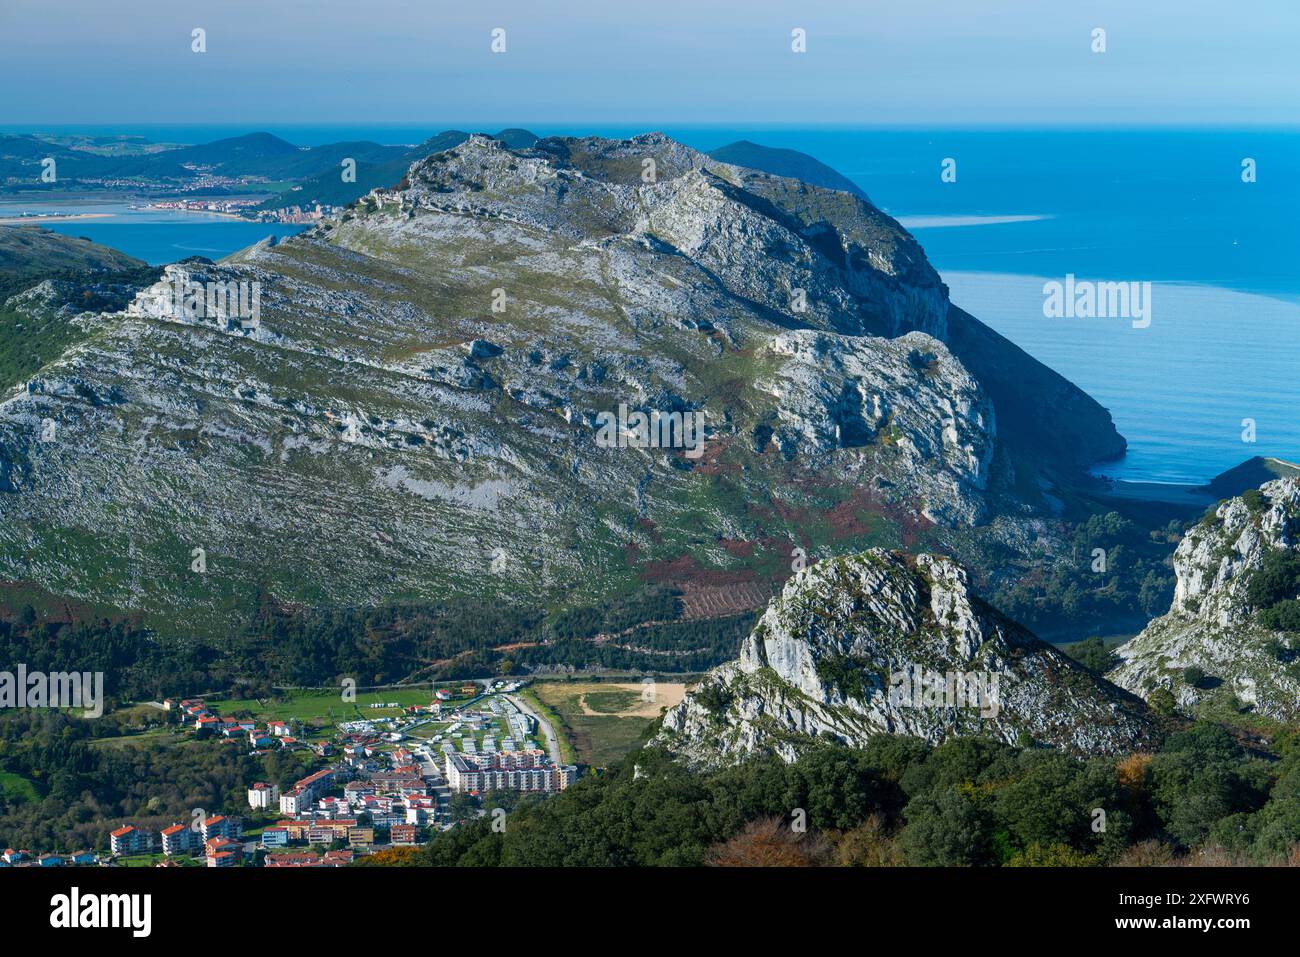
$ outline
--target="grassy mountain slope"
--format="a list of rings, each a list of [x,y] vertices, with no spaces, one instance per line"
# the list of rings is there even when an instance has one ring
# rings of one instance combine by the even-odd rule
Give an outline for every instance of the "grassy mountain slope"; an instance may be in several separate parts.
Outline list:
[[[67,236],[34,226],[0,226],[0,280],[11,280],[63,270],[118,270],[145,266],[143,262],[118,251],[83,238]]]

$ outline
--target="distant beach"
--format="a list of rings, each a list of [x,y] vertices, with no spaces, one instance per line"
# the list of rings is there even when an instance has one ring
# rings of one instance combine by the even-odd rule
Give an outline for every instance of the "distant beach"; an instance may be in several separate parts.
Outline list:
[[[185,214],[199,214],[207,216],[236,220],[244,222],[255,222],[253,220],[235,213],[203,209],[160,207],[152,205],[137,207],[146,212],[151,212]]]
[[[1009,214],[1007,215],[918,215],[898,217],[898,221],[904,228],[913,229],[946,228],[1033,222],[1053,218],[1049,215],[1041,214]]]
[[[79,220],[107,218],[111,217],[113,213],[91,213],[57,214],[42,213],[37,215],[0,218],[0,225],[16,225],[36,223],[61,222]]]

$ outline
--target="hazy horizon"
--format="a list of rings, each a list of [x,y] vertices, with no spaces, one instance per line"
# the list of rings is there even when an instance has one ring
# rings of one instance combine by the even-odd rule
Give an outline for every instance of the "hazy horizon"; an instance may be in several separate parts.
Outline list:
[[[179,125],[289,126],[326,123],[579,126],[744,125],[860,128],[1202,126],[1294,125],[1300,86],[1288,24],[1300,27],[1300,10],[1282,0],[1244,0],[1227,13],[1213,4],[1154,0],[1137,10],[1118,0],[1100,0],[1084,9],[1060,9],[1042,0],[1008,0],[992,11],[973,9],[962,0],[936,0],[869,12],[818,0],[793,8],[766,0],[722,0],[707,6],[670,0],[650,8],[618,8],[577,0],[560,11],[507,2],[492,11],[418,8],[393,0],[358,6],[334,0],[287,0],[273,7],[237,0],[213,10],[200,3],[139,0],[130,17],[89,0],[8,0],[0,15],[6,46],[0,80],[12,94],[0,109],[0,126]],[[806,53],[792,52],[791,30],[806,30]],[[505,53],[492,53],[492,30],[505,29]],[[192,52],[192,30],[204,29],[206,53]],[[1095,28],[1106,30],[1106,52],[1092,52]],[[252,104],[258,119],[241,118]]]

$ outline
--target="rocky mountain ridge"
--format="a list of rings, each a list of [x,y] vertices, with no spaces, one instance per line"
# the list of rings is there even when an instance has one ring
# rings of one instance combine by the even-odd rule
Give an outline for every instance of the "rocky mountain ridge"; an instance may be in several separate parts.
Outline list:
[[[302,604],[364,605],[461,593],[559,601],[652,583],[685,590],[778,584],[800,558],[920,538],[962,552],[985,540],[1025,557],[1051,550],[1051,525],[1014,491],[1017,469],[1069,469],[1083,450],[1123,448],[1107,414],[1087,396],[948,304],[946,290],[917,244],[897,223],[856,196],[721,163],[655,133],[629,140],[549,139],[518,150],[482,135],[416,162],[396,189],[377,190],[344,215],[282,243],[261,243],[219,264],[179,263],[124,311],[83,317],[90,335],[0,404],[0,578],[47,581],[52,591],[168,614],[184,621],[220,618],[254,587]],[[636,411],[703,415],[707,450],[697,462],[671,448],[599,447],[596,417],[625,405]],[[176,284],[258,283],[261,315],[255,324],[176,315],[166,296]],[[1025,383],[1061,393],[1030,423],[1012,407]],[[1037,429],[1055,432],[1063,451],[1026,459]],[[202,549],[207,572],[191,572]]]
[[[1080,754],[1114,754],[1147,748],[1160,736],[1157,725],[1140,700],[1113,686],[998,613],[971,592],[966,571],[948,558],[923,553],[913,558],[875,548],[861,554],[822,561],[792,577],[770,605],[742,647],[739,660],[711,670],[682,703],[667,712],[653,742],[693,765],[716,766],[768,751],[790,761],[820,739],[861,747],[869,737],[885,732],[914,735],[936,743],[951,735],[981,735],[1012,743],[1029,739]]]

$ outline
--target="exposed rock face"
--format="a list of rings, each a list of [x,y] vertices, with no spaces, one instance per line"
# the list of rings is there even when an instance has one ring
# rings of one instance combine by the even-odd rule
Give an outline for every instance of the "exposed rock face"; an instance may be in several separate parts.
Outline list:
[[[983,735],[1014,743],[1022,733],[1077,754],[1119,753],[1151,746],[1157,734],[1143,703],[1083,668],[971,594],[964,569],[946,558],[922,554],[912,563],[896,553],[875,549],[855,556],[826,560],[794,576],[771,604],[743,646],[739,661],[712,670],[681,704],[668,712],[655,742],[696,765],[731,763],[753,752],[774,752],[789,761],[820,737],[860,747],[870,736],[884,732],[912,734],[936,743],[951,735]],[[934,681],[918,688],[921,676],[956,676],[940,690]],[[955,686],[966,687],[965,697],[957,697]]]
[[[856,197],[721,163],[656,133],[619,142],[600,139],[544,140],[523,156],[493,139],[476,135],[457,149],[436,154],[412,166],[405,198],[422,209],[463,212],[545,230],[578,242],[612,240],[648,245],[659,253],[680,254],[704,269],[728,294],[800,325],[817,325],[851,334],[895,335],[915,329],[943,338],[946,331],[947,291],[913,239],[890,218]],[[795,307],[796,289],[804,291],[801,307]]]
[[[40,580],[53,592],[163,613],[219,615],[255,586],[304,604],[357,605],[469,592],[530,598],[580,589],[588,602],[649,574],[680,584],[696,573],[767,583],[783,575],[796,542],[814,556],[925,535],[933,548],[963,549],[982,536],[1017,554],[1039,554],[1052,543],[1013,493],[1013,465],[997,466],[1007,438],[997,397],[944,340],[955,339],[945,288],[912,237],[860,197],[721,163],[655,133],[629,140],[546,139],[518,151],[481,135],[413,164],[400,188],[375,191],[354,210],[286,242],[258,244],[215,266],[183,262],[122,312],[88,317],[89,336],[0,404],[0,579]],[[673,448],[600,446],[597,417],[623,407],[705,417],[706,452],[696,460]],[[165,293],[177,282],[259,283],[260,321],[176,316]],[[995,336],[974,350],[994,387],[1044,374],[1081,410],[1096,403]],[[1064,447],[1103,448],[1117,435],[1101,409],[1054,423]],[[190,575],[193,548],[206,548],[208,575]],[[45,421],[58,423],[55,440],[41,437]],[[1034,433],[1011,431],[1025,449]]]
[[[833,450],[880,445],[880,458],[892,458],[891,474],[910,474],[924,517],[941,525],[980,524],[989,511],[984,496],[995,445],[994,410],[977,383],[940,343],[922,333],[911,333],[889,341],[848,337],[813,331],[793,331],[775,336],[767,347],[770,354],[785,360],[771,380],[758,383],[779,399],[771,442],[791,456],[801,452],[811,464],[833,469]]]
[[[1237,497],[1221,503],[1211,516],[1189,530],[1175,552],[1176,589],[1170,612],[1152,621],[1144,631],[1117,650],[1121,662],[1109,675],[1116,683],[1146,697],[1156,688],[1168,688],[1181,708],[1191,710],[1208,697],[1229,693],[1259,713],[1281,720],[1294,720],[1300,713],[1300,682],[1284,658],[1289,636],[1263,626],[1248,597],[1248,587],[1270,549],[1300,550],[1300,478],[1286,478],[1262,484],[1258,496]],[[1188,667],[1200,668],[1207,677],[1197,687],[1183,677]]]

